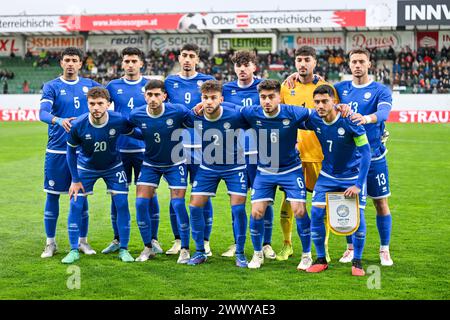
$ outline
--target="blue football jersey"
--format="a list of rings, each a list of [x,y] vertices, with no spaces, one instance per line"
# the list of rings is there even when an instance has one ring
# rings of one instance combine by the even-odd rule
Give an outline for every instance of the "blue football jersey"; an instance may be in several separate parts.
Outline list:
[[[357,148],[354,138],[364,136],[366,132],[363,126],[358,126],[349,119],[341,117],[339,113],[336,119],[331,123],[325,122],[314,110],[309,118],[305,123],[305,127],[310,130],[314,131],[321,145],[324,156],[322,163],[322,172],[328,175],[332,178],[353,178],[358,176],[361,156]]]
[[[106,87],[110,94],[111,100],[114,104],[114,111],[121,113],[126,118],[128,118],[131,111],[134,107],[138,107],[146,104],[145,97],[144,98],[145,89],[144,88],[148,80],[142,77],[135,81],[130,81],[123,78],[112,80]],[[124,152],[144,152],[145,148],[144,141],[123,135],[119,137],[118,144],[119,151]]]
[[[392,96],[390,90],[385,86],[377,82],[372,81],[365,85],[358,86],[353,84],[352,81],[343,81],[334,85],[339,97],[340,101],[350,105],[353,111],[364,115],[368,115],[376,112],[379,106],[384,104],[390,107],[392,106]],[[381,138],[383,134],[385,126],[384,121],[364,125],[371,148],[372,158],[379,158],[385,155],[386,151],[385,147],[381,142]]]
[[[103,124],[99,126],[93,124],[90,120],[89,113],[83,115],[74,121],[67,140],[67,144],[73,147],[79,147],[80,153],[78,156],[78,165],[83,168],[89,170],[105,170],[113,168],[121,163],[120,153],[117,149],[117,143],[118,137],[122,134],[131,134],[133,131],[133,127],[121,114],[111,111],[107,111],[108,117],[107,121]]]
[[[303,122],[307,120],[311,112],[311,109],[303,108],[299,108],[295,106],[280,104],[278,113],[273,116],[268,116],[261,106],[242,107],[241,112],[254,130],[255,130],[258,144],[258,167],[261,169],[274,172],[283,172],[292,169],[302,164],[296,147],[297,139],[297,130],[303,126]]]
[[[90,88],[100,86],[100,84],[90,79],[79,77],[74,81],[70,81],[64,80],[61,76],[44,84],[41,102],[45,101],[52,104],[51,114],[57,117],[64,118],[77,117],[89,111],[87,101],[87,93]],[[67,134],[63,128],[56,124],[48,125],[48,137],[47,150],[62,153],[66,153],[66,148]]]
[[[200,88],[203,83],[208,80],[214,80],[216,79],[212,76],[200,73],[197,73],[193,76],[188,78],[180,75],[169,75],[165,80],[165,87],[167,94],[167,101],[174,104],[181,104],[185,106],[189,109],[191,109],[201,102],[201,95]],[[192,128],[187,130],[186,134],[183,138],[183,142],[185,146],[190,147],[194,146],[199,148],[201,144],[200,137],[194,135],[194,131]]]
[[[244,133],[244,129],[250,128],[247,122],[240,111],[241,107],[230,103],[223,102],[221,106],[221,114],[217,119],[209,120],[205,115],[201,116],[197,116],[192,113],[188,125],[193,126],[201,133],[202,139],[202,166],[208,169],[218,171],[226,171],[233,170],[239,167],[243,167],[246,163],[242,146],[239,142]]]
[[[158,116],[154,116],[149,113],[146,105],[134,109],[130,114],[129,120],[132,124],[141,129],[145,143],[144,163],[145,162],[153,166],[170,166],[181,162],[185,162],[182,152],[181,133],[185,127],[183,125],[188,119],[191,110],[182,105],[169,103],[163,103],[163,112]]]
[[[258,78],[254,78],[251,84],[247,86],[240,86],[237,81],[228,82],[224,84],[223,89],[223,93],[224,101],[232,103],[238,105],[243,106],[260,105],[259,95],[257,87],[262,80]],[[257,153],[257,146],[255,137],[251,135],[251,131],[246,131],[245,138],[245,154]]]

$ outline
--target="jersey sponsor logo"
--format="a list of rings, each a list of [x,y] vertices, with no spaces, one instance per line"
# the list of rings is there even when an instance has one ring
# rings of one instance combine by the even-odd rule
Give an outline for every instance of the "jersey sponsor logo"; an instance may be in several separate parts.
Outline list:
[[[364,99],[367,100],[373,95],[369,92],[366,92],[364,95]]]
[[[85,94],[86,93],[89,91],[88,87],[84,86],[83,85],[82,90]]]
[[[225,122],[223,125],[224,129],[230,129],[231,128],[231,124],[229,122]]]
[[[256,123],[257,126],[262,126],[262,124],[260,120],[257,120]]]
[[[123,94],[123,89],[118,89],[117,92],[118,96],[120,94]]]
[[[173,119],[170,118],[166,120],[166,123],[168,126],[172,126],[173,124]]]
[[[142,123],[142,128],[144,129],[148,128],[147,127],[146,123]]]
[[[341,127],[339,128],[338,129],[338,134],[342,136],[345,134],[345,129]]]
[[[173,85],[174,90],[175,89],[179,88],[179,85],[176,81]]]
[[[91,134],[86,134],[85,137],[86,140],[91,140],[92,139]]]
[[[66,95],[66,93],[65,89],[61,89],[60,91],[60,95]]]
[[[116,131],[113,127],[111,130],[110,128],[109,134],[110,136],[114,136],[116,133]]]
[[[231,95],[236,95],[237,93],[235,89],[234,88],[231,92]]]
[[[283,123],[284,126],[289,126],[290,122],[290,120],[288,119],[283,119],[282,123]]]
[[[344,90],[342,94],[343,96],[347,96],[348,92],[348,90]]]

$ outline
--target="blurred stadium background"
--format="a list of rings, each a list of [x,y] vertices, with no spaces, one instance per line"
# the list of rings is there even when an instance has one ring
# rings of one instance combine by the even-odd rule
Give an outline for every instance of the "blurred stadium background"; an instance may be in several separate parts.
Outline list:
[[[241,299],[283,299],[448,298],[449,194],[450,79],[450,22],[448,1],[440,0],[425,1],[368,0],[364,1],[317,1],[302,6],[294,3],[277,5],[271,2],[243,3],[239,9],[197,1],[176,5],[168,3],[147,10],[145,4],[136,4],[134,9],[116,0],[107,5],[91,3],[70,12],[46,5],[48,1],[42,1],[42,8],[27,14],[19,1],[0,20],[0,151],[1,184],[4,190],[0,196],[0,212],[14,223],[9,227],[2,223],[1,231],[6,250],[2,256],[1,298],[66,298]],[[212,261],[201,275],[180,267],[165,257],[151,267],[158,278],[144,279],[141,272],[149,272],[144,266],[119,266],[128,274],[129,287],[124,291],[122,279],[115,273],[120,263],[104,257],[82,259],[89,292],[71,293],[65,288],[66,270],[59,262],[61,255],[49,262],[39,258],[44,238],[42,219],[44,195],[41,191],[46,133],[46,125],[37,122],[40,94],[43,84],[61,74],[57,55],[66,46],[77,46],[86,53],[82,74],[103,84],[121,76],[119,55],[122,47],[136,46],[146,53],[145,76],[162,78],[179,70],[177,55],[183,43],[196,43],[202,49],[199,71],[214,75],[218,80],[229,81],[235,77],[230,59],[233,52],[242,49],[256,50],[258,57],[258,77],[282,79],[294,71],[293,52],[299,45],[310,45],[319,52],[316,72],[332,83],[352,78],[346,63],[346,51],[362,46],[372,52],[372,78],[390,87],[393,93],[393,107],[388,126],[391,133],[389,160],[392,177],[394,227],[392,256],[399,261],[394,270],[382,270],[386,280],[381,291],[371,291],[362,283],[348,277],[346,268],[335,265],[337,272],[330,271],[328,280],[320,283],[294,271],[297,260],[270,266],[258,274],[252,275],[236,270],[229,261],[225,265]],[[108,199],[98,194],[92,202],[92,242],[97,250],[110,240]],[[217,254],[231,243],[231,233],[228,200],[223,195],[215,200],[219,203],[212,241],[213,249]],[[369,232],[367,248],[369,263],[377,263],[376,248],[378,244],[373,208],[368,208]],[[68,205],[62,204],[57,235],[61,249],[67,248],[65,214]],[[161,214],[161,238],[167,248],[171,242],[167,215]],[[136,227],[132,232],[132,253],[139,253],[140,241]],[[277,205],[274,226],[274,244],[281,243]],[[210,287],[202,289],[188,283],[208,278],[212,282]],[[343,248],[341,244],[331,244],[330,249],[336,261]],[[429,218],[421,226],[413,224],[427,214],[438,214],[435,220]],[[165,208],[168,194],[161,188],[161,207]],[[299,287],[290,281],[299,276],[305,287]],[[317,290],[298,295],[299,290],[313,287]],[[134,197],[130,195],[130,210],[134,216]],[[236,287],[235,292],[228,291],[230,284]],[[252,249],[248,237],[247,254]],[[226,240],[219,238],[219,234],[227,234]],[[98,272],[109,278],[97,278]],[[155,294],[151,286],[161,289]],[[16,261],[21,256],[27,257],[22,261]],[[436,262],[434,270],[427,269]],[[227,1],[232,5],[239,1]]]

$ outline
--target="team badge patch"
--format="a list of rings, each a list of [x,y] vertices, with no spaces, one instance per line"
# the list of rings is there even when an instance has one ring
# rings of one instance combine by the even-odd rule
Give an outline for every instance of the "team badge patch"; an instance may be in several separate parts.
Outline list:
[[[345,134],[345,129],[341,127],[339,128],[338,129],[338,134],[342,136],[343,135]]]
[[[173,119],[170,118],[166,120],[166,124],[169,126],[173,125]]]
[[[90,90],[85,86],[83,86],[82,90],[85,94],[86,93]]]
[[[283,119],[282,123],[283,123],[284,126],[288,126],[290,124],[290,120],[288,119]]]
[[[116,134],[116,130],[113,128],[114,129],[110,129],[109,134],[110,136],[114,136]]]
[[[229,122],[225,122],[223,125],[224,129],[230,129],[231,125]]]
[[[366,99],[369,99],[371,97],[371,93],[370,92],[366,92],[364,95],[365,100]]]

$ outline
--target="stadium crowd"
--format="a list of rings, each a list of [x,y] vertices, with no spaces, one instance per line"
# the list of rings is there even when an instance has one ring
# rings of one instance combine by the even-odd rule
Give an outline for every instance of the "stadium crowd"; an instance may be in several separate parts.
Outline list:
[[[416,51],[407,47],[396,53],[392,47],[388,49],[370,49],[372,66],[370,72],[376,80],[394,89],[410,93],[450,93],[450,82],[449,78],[450,68],[450,48],[445,47],[439,52],[432,48],[420,48]],[[87,51],[81,75],[90,78],[104,85],[111,80],[121,76],[120,56],[116,50]],[[283,80],[291,73],[296,71],[294,61],[294,49],[286,49],[273,54],[257,54],[258,61],[256,74],[262,78],[275,77]],[[346,60],[345,51],[341,48],[328,48],[322,51],[318,51],[316,73],[321,75],[328,81],[332,83],[342,80],[345,74],[350,74],[350,70]],[[206,50],[201,50],[198,71],[207,74],[212,74],[218,80],[225,81],[232,81],[235,76],[231,59],[234,53],[233,49],[223,54],[212,55]],[[143,75],[157,75],[165,77],[172,72],[177,63],[178,50],[169,50],[162,52],[154,49],[146,53]],[[24,59],[33,59],[33,66],[37,69],[56,63],[58,53],[41,51],[37,57],[27,53]],[[14,76],[14,72],[10,70],[0,70],[0,79],[7,80]]]

